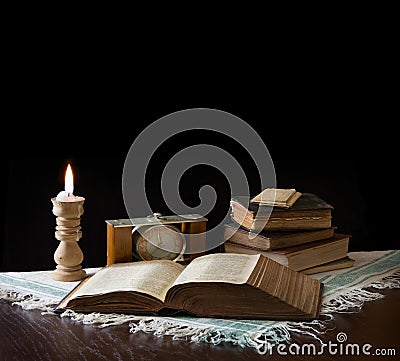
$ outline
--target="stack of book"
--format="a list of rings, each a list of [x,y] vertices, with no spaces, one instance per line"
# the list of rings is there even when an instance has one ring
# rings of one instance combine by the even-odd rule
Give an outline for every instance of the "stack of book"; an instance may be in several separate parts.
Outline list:
[[[333,206],[314,193],[301,193],[293,189],[267,189],[252,199],[239,196],[231,198],[231,223],[224,226],[224,252],[229,253],[252,254],[262,254],[294,270],[307,274],[311,274],[354,266],[354,261],[348,255],[350,235],[337,232],[337,227],[332,223]]]

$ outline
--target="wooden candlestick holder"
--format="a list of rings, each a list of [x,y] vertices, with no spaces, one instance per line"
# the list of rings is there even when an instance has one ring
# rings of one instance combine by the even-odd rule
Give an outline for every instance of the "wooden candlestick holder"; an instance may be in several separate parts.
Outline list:
[[[53,214],[57,216],[56,221],[57,226],[56,227],[55,238],[60,241],[60,243],[54,254],[54,259],[57,264],[56,268],[52,273],[52,278],[59,281],[76,281],[81,280],[86,276],[86,272],[82,269],[81,264],[84,258],[83,253],[78,244],[79,239],[82,237],[80,222],[80,218],[84,211],[83,208],[84,198],[81,200],[69,202],[59,201],[58,202],[55,197],[51,199],[53,206]]]

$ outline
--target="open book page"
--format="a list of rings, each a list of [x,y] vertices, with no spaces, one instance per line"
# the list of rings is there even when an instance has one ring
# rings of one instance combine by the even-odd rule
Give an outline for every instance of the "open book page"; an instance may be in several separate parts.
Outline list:
[[[164,302],[165,296],[167,291],[185,267],[177,263],[166,260],[157,260],[155,261],[149,261],[115,264],[103,268],[95,274],[74,293],[74,298],[81,296],[96,295],[110,292],[127,291],[134,291],[146,293]]]
[[[243,284],[248,280],[259,259],[260,255],[250,255],[228,254],[221,253],[217,254],[212,254],[196,258],[188,265],[175,281],[173,285],[181,284],[191,282],[223,282],[237,284]]]

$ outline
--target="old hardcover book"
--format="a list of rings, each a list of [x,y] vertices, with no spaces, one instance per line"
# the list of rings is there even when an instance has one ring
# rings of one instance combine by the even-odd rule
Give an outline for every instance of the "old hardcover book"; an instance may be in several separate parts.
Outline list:
[[[258,233],[251,231],[249,231],[236,224],[224,224],[224,239],[229,240],[235,243],[244,245],[245,246],[254,247],[266,250],[271,250],[283,248],[301,244],[309,243],[314,241],[331,238],[333,235],[336,227],[325,228],[308,231],[262,231]]]
[[[230,202],[232,220],[249,230],[294,230],[306,230],[328,228],[332,227],[332,214],[333,206],[328,203],[316,194],[308,193],[303,193],[291,207],[286,209],[285,208],[273,207],[249,201],[249,198],[244,196],[233,196]]]
[[[301,192],[296,191],[296,189],[288,189],[270,188],[266,188],[259,194],[251,199],[251,202],[260,204],[265,205],[278,207],[283,208],[290,208],[297,200],[301,196]]]
[[[353,267],[356,261],[348,256],[345,257],[340,259],[316,266],[301,270],[300,272],[308,275],[313,274],[340,269]]]
[[[323,285],[317,280],[283,266],[269,258],[262,255],[250,255],[217,253],[198,257],[186,266],[167,260],[144,261],[125,263],[119,263],[103,267],[93,275],[85,279],[59,303],[55,310],[57,312],[72,310],[79,312],[121,312],[125,313],[169,315],[181,312],[202,317],[219,317],[286,320],[313,319],[318,317]]]
[[[347,256],[350,235],[345,234],[335,233],[333,237],[325,240],[317,241],[311,243],[293,246],[281,249],[266,251],[265,250],[253,247],[247,247],[227,240],[224,244],[224,250],[226,253],[245,254],[261,254],[279,263],[296,271],[299,271],[343,258]]]

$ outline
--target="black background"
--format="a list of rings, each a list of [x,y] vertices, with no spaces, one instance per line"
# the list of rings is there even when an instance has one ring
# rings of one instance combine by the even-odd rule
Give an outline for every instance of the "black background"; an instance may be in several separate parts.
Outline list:
[[[59,243],[54,237],[55,220],[50,199],[63,189],[66,164],[71,162],[74,173],[75,194],[86,197],[81,221],[83,236],[79,243],[84,253],[83,267],[96,267],[106,264],[106,219],[127,217],[121,192],[123,164],[127,153],[136,136],[150,123],[173,112],[191,108],[210,108],[229,112],[250,124],[261,136],[268,148],[274,162],[278,188],[291,187],[303,192],[316,193],[334,206],[333,221],[339,232],[351,234],[350,251],[391,249],[399,247],[395,229],[397,215],[392,211],[394,189],[397,185],[393,160],[397,151],[391,142],[394,130],[387,122],[385,105],[392,97],[382,98],[383,89],[362,76],[348,76],[331,70],[321,73],[315,72],[312,80],[308,71],[299,77],[295,70],[271,84],[253,78],[251,83],[217,79],[201,82],[201,75],[179,83],[173,77],[167,81],[156,79],[135,83],[134,79],[106,82],[94,72],[90,78],[57,72],[53,79],[47,72],[46,80],[31,74],[9,90],[9,115],[2,133],[3,177],[4,184],[2,195],[3,224],[0,248],[0,271],[54,269],[53,254]],[[154,160],[145,186],[151,204],[157,211],[168,212],[160,197],[159,175],[169,156],[185,146],[202,142],[222,147],[232,153],[245,169],[253,194],[260,192],[256,171],[247,154],[236,144],[223,136],[204,131],[193,131],[166,145]],[[198,201],[198,189],[205,184],[213,185],[219,196],[216,207],[208,217],[210,227],[225,213],[229,204],[229,191],[226,180],[215,170],[196,166],[182,178],[181,191],[183,200],[193,205]]]

